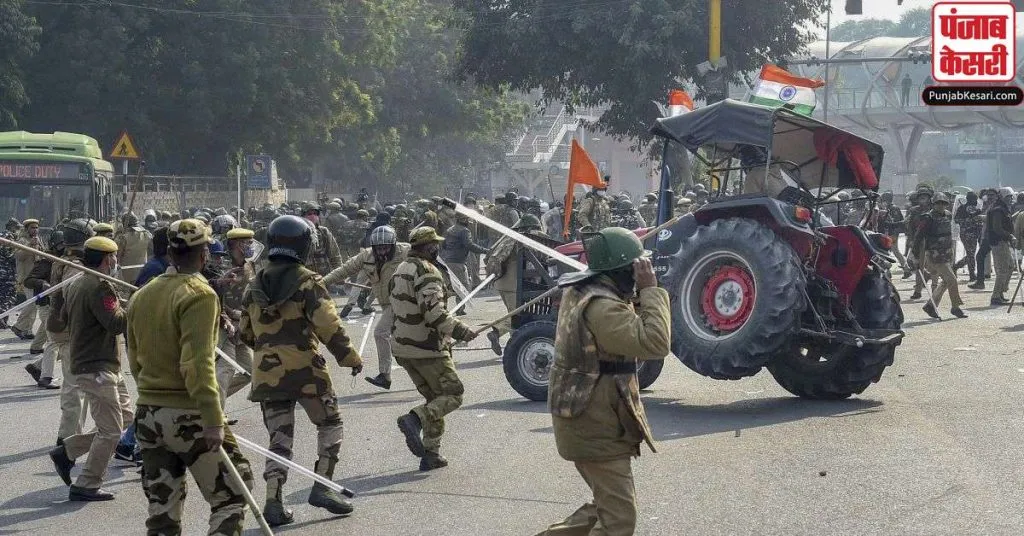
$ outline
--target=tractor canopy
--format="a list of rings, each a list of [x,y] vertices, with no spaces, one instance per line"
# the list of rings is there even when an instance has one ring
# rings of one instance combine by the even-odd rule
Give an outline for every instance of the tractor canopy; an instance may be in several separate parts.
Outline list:
[[[877,191],[884,153],[880,145],[854,134],[786,108],[776,108],[728,99],[677,116],[658,119],[650,130],[652,134],[679,144],[706,162],[713,171],[741,170],[747,172],[758,167],[780,168],[804,190],[831,191],[852,188],[868,191]],[[732,165],[737,159],[741,165],[738,169]]]

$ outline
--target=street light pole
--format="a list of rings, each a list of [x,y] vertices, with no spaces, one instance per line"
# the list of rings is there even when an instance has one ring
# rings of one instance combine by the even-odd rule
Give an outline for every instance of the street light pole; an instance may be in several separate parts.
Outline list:
[[[830,78],[830,63],[825,63],[825,78],[824,95],[825,101],[823,110],[824,120],[827,124],[828,120],[829,94]],[[830,61],[830,27],[831,3],[830,3],[827,10],[826,23],[826,32],[825,59]]]

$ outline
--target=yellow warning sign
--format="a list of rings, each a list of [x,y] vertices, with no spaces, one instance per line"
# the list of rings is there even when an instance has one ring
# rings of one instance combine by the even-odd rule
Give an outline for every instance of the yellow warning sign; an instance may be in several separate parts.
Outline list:
[[[139,153],[134,143],[126,131],[121,133],[110,154],[110,158],[117,159],[138,160],[140,157]]]

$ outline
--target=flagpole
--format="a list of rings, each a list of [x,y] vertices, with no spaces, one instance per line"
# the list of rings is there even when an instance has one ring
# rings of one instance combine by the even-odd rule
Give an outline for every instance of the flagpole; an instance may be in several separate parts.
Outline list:
[[[825,101],[823,110],[824,122],[828,123],[829,93],[830,79],[829,75],[830,65],[830,27],[831,3],[830,3],[827,10],[826,27],[825,72],[825,86],[824,93]]]

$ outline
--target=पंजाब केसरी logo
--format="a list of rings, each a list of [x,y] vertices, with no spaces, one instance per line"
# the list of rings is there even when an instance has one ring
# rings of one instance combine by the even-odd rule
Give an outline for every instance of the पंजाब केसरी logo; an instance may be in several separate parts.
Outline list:
[[[932,7],[932,78],[939,83],[981,83],[1008,82],[1014,80],[1016,63],[1015,8],[1010,2],[939,2]]]

